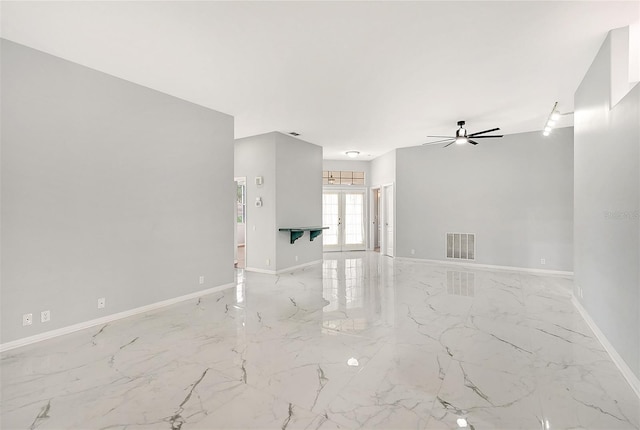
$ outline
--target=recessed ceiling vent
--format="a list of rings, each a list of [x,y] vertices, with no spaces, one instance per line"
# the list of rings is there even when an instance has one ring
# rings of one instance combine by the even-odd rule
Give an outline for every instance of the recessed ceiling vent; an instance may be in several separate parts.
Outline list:
[[[475,260],[475,234],[467,233],[447,233],[446,238],[446,252],[447,258],[463,260]]]

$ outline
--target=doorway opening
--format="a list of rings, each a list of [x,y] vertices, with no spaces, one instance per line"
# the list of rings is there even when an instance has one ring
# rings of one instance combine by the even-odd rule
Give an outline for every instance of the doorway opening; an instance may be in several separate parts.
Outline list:
[[[236,200],[235,223],[234,241],[235,245],[234,258],[234,267],[239,268],[245,268],[246,256],[246,200],[246,178],[235,178],[236,186]]]
[[[382,232],[381,217],[381,188],[372,188],[371,192],[372,212],[371,216],[372,218],[370,236],[371,234],[371,245],[370,249],[372,249],[376,252],[380,252],[380,245]]]
[[[381,242],[381,254],[394,257],[395,238],[394,221],[394,190],[393,185],[386,185],[382,187],[381,199],[382,207],[382,219]]]
[[[366,246],[365,217],[365,208],[366,190],[329,190],[325,189],[323,193],[323,226],[327,226],[330,228],[322,233],[324,251],[344,251],[365,250]]]

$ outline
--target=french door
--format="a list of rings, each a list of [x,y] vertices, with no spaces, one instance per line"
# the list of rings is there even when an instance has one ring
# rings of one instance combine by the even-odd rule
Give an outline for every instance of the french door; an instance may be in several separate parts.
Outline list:
[[[366,245],[365,240],[365,190],[325,190],[323,193],[323,226],[328,226],[329,230],[324,230],[322,235],[324,251],[333,251],[364,250]]]

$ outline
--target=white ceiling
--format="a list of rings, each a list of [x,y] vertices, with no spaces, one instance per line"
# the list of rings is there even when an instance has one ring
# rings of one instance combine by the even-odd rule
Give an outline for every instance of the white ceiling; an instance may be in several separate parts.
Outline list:
[[[520,1],[483,2],[152,2],[2,2],[2,37],[235,116],[236,138],[273,131],[298,131],[303,139],[323,146],[325,159],[343,159],[345,150],[361,150],[364,159],[371,159],[394,148],[424,144],[427,135],[451,135],[458,120],[465,119],[470,132],[499,127],[506,134],[542,129],[555,100],[563,112],[573,111],[573,95],[608,31],[640,20],[640,2]]]

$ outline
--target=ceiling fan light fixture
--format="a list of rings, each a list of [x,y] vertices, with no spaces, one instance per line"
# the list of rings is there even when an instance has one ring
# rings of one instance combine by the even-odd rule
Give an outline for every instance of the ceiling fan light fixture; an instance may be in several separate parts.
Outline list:
[[[550,135],[550,131],[546,131],[546,129],[543,133],[543,137],[544,135],[545,137]]]
[[[463,144],[468,143],[467,131],[464,127],[463,129],[464,122],[460,120],[459,124],[459,128],[456,132],[455,144]]]
[[[361,153],[358,151],[346,151],[345,153],[348,157],[352,158],[356,158]]]
[[[444,138],[434,142],[425,143],[425,145],[432,145],[442,143],[446,143],[442,148],[446,148],[455,143],[460,145],[468,143],[475,146],[479,143],[474,139],[498,138],[502,138],[504,135],[487,135],[487,134],[501,129],[498,127],[468,134],[466,129],[464,127],[466,121],[457,121],[458,128],[455,133],[455,136],[436,136],[432,135],[427,137],[432,138]]]
[[[544,129],[545,132],[550,133],[552,129],[550,126],[546,126]]]
[[[560,113],[559,111],[554,109],[554,110],[551,115],[550,119],[556,121],[554,120],[558,120],[560,117]]]

